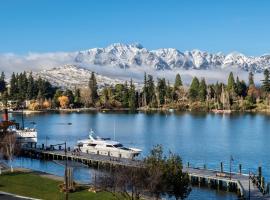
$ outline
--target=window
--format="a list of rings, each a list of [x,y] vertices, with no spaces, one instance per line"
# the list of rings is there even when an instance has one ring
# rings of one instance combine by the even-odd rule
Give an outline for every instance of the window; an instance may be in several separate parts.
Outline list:
[[[106,147],[114,147],[111,145],[106,145]]]
[[[88,146],[96,147],[95,146],[97,145],[95,144],[88,144]]]
[[[113,146],[116,148],[120,148],[124,146],[121,144],[117,144]]]

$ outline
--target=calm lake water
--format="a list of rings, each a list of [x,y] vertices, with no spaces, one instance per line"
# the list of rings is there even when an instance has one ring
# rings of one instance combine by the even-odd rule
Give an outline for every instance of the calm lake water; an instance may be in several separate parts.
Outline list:
[[[95,112],[91,113],[44,113],[27,115],[25,121],[26,126],[31,126],[30,123],[34,121],[38,130],[38,143],[45,143],[46,137],[48,137],[48,144],[62,143],[67,140],[68,146],[72,146],[80,139],[87,138],[89,131],[92,128],[99,136],[114,138],[114,123],[115,125],[115,139],[128,146],[134,146],[143,150],[142,156],[146,156],[151,148],[157,144],[162,144],[166,153],[169,151],[180,154],[185,165],[189,161],[193,166],[200,167],[206,164],[207,168],[218,169],[221,161],[223,161],[225,170],[229,170],[229,164],[230,156],[234,158],[233,165],[233,170],[237,172],[239,163],[242,163],[242,169],[246,174],[250,170],[255,172],[258,166],[262,165],[263,169],[263,173],[267,181],[270,181],[270,161],[269,157],[270,147],[269,143],[270,139],[269,126],[270,128],[270,116],[257,114],[235,114],[227,115],[196,113],[154,113],[150,114],[140,113],[133,114],[127,113],[110,112],[102,113]],[[27,167],[60,175],[63,174],[63,167],[54,163],[32,160],[23,158],[19,158],[14,162],[18,166]],[[230,193],[220,192],[199,188],[194,188],[192,193],[188,199],[236,199],[235,195]],[[75,168],[74,173],[77,180],[88,182],[93,174],[93,172],[87,168]],[[20,116],[14,114],[9,117],[20,121]],[[67,124],[72,122],[72,126]]]

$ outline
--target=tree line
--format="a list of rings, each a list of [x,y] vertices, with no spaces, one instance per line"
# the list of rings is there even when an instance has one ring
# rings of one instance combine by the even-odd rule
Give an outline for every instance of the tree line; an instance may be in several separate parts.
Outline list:
[[[250,71],[248,79],[248,83],[238,77],[235,78],[232,72],[229,74],[227,84],[219,82],[212,84],[207,84],[205,78],[199,79],[195,76],[192,80],[189,87],[183,85],[180,74],[176,75],[174,83],[172,84],[164,78],[159,78],[155,81],[152,75],[144,73],[144,80],[142,88],[136,88],[132,79],[122,84],[110,85],[99,88],[94,71],[90,76],[88,86],[83,88],[65,89],[52,86],[51,83],[41,78],[34,79],[31,72],[28,76],[25,72],[17,74],[13,73],[8,85],[5,80],[5,75],[2,71],[0,78],[0,92],[2,101],[9,100],[14,100],[21,102],[27,100],[31,101],[30,109],[63,108],[70,108],[91,107],[105,109],[127,109],[131,110],[142,109],[167,109],[171,108],[181,110],[211,110],[215,109],[236,110],[248,110],[256,108],[263,109],[270,105],[270,78],[269,72],[266,68],[264,72],[264,78],[259,86],[255,85],[254,80],[254,74]]]

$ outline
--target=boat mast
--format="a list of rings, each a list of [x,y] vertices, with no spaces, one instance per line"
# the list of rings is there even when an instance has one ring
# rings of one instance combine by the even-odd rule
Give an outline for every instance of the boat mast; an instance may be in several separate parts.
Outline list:
[[[114,141],[115,139],[115,119],[114,121]]]
[[[21,119],[22,121],[22,129],[24,129],[24,114],[23,111],[24,113],[23,106],[22,107]]]

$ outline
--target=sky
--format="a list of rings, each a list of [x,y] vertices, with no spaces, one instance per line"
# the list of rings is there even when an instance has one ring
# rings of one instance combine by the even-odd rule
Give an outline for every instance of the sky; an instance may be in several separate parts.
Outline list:
[[[220,52],[228,53],[234,51],[255,56],[270,53],[270,11],[270,0],[165,0],[68,0],[9,0],[0,2],[0,53],[28,54],[30,52],[61,52],[82,50],[97,47],[105,47],[112,43],[132,43],[137,42],[149,49],[166,48],[170,47],[179,49],[181,51],[197,49],[213,53]]]

